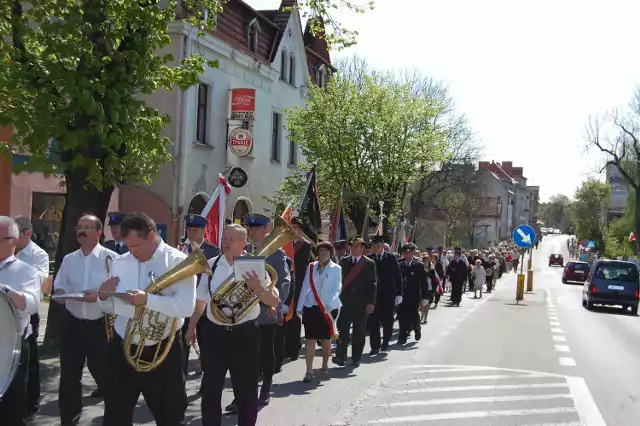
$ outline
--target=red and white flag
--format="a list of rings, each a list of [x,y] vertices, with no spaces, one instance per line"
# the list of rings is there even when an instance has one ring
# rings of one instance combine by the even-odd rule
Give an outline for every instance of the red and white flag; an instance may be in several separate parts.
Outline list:
[[[636,241],[636,237],[634,232],[631,232],[628,238],[629,243],[630,242],[632,242]]]
[[[224,228],[224,224],[226,209],[226,196],[230,194],[231,188],[222,174],[219,174],[219,183],[200,215],[207,219],[208,223],[205,232],[205,239],[211,243],[220,247],[221,244],[222,232]]]

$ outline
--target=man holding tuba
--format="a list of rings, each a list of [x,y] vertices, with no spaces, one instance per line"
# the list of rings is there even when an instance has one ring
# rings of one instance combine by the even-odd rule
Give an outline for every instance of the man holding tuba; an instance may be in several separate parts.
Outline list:
[[[0,291],[7,297],[2,297],[0,301],[0,308],[4,311],[16,309],[18,318],[13,317],[17,322],[10,324],[3,324],[4,327],[15,326],[18,322],[18,329],[21,335],[18,349],[8,342],[3,341],[3,352],[1,360],[5,363],[11,360],[14,350],[21,350],[18,365],[12,377],[0,377],[0,386],[4,385],[5,380],[11,383],[3,394],[4,389],[0,389],[0,421],[3,426],[21,426],[26,423],[22,421],[27,414],[27,391],[26,387],[29,364],[29,345],[27,340],[32,332],[30,321],[30,317],[37,312],[40,298],[40,279],[38,271],[26,263],[17,259],[14,255],[19,235],[19,228],[13,219],[5,216],[0,216]]]
[[[158,426],[172,426],[185,424],[185,413],[188,403],[186,395],[182,343],[180,328],[184,318],[192,314],[195,306],[195,274],[183,276],[176,270],[181,268],[187,255],[166,244],[158,234],[155,222],[148,216],[142,213],[126,214],[120,226],[123,240],[131,253],[113,261],[113,275],[100,286],[100,305],[105,312],[116,315],[114,337],[109,343],[107,354],[107,366],[109,373],[106,380],[104,426],[130,426],[139,395],[142,394]],[[109,298],[106,293],[125,292],[129,294]]]
[[[201,410],[203,426],[220,426],[222,421],[221,399],[227,371],[229,371],[233,386],[238,413],[238,426],[252,426],[256,424],[258,409],[258,390],[260,337],[257,321],[260,314],[260,307],[258,303],[247,305],[249,309],[234,321],[221,318],[220,311],[230,316],[229,308],[217,306],[215,317],[212,304],[213,296],[217,297],[222,288],[228,286],[233,275],[236,258],[243,255],[247,240],[247,230],[239,224],[232,224],[225,227],[222,238],[222,255],[209,260],[212,272],[212,278],[202,275],[198,290],[196,309],[191,319],[187,339],[191,345],[196,339],[196,325],[206,307],[206,320],[201,330],[201,354],[205,370],[203,378]],[[233,281],[234,289],[237,284],[242,291],[248,291],[251,299],[271,307],[276,307],[280,305],[279,293],[272,285],[268,274],[261,278],[252,270],[244,275],[244,283]]]
[[[82,298],[67,300],[61,299],[55,301],[64,304],[69,315],[65,315],[65,323],[62,329],[60,354],[61,372],[59,387],[59,407],[62,426],[78,424],[83,405],[82,379],[85,361],[98,387],[90,396],[94,397],[104,396],[106,368],[107,337],[105,331],[105,316],[97,302],[97,291],[100,286],[109,276],[106,264],[108,256],[114,259],[118,257],[116,253],[100,245],[99,240],[102,234],[103,226],[102,221],[93,214],[86,214],[79,219],[76,226],[76,235],[80,248],[64,257],[54,281],[54,294],[85,294]]]

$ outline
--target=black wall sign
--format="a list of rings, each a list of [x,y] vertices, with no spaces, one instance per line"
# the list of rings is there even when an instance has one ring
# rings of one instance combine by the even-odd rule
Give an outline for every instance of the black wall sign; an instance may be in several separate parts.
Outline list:
[[[245,170],[239,167],[234,167],[229,173],[228,177],[228,181],[230,185],[236,188],[241,188],[246,184],[248,180],[248,176]]]

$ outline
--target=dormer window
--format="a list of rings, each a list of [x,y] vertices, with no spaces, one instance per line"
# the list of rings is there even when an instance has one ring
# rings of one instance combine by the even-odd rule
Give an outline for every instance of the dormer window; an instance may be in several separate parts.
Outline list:
[[[287,52],[284,48],[281,53],[280,75],[280,79],[285,82],[287,81],[288,58]]]
[[[246,44],[248,49],[253,53],[257,53],[258,49],[258,36],[260,29],[259,25],[255,17],[249,24],[247,28],[247,37]]]
[[[289,82],[290,84],[295,86],[295,58],[293,54],[292,52],[289,58]]]

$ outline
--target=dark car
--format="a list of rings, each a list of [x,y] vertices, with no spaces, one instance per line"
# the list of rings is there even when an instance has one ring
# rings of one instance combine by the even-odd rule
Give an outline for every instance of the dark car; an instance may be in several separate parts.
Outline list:
[[[593,265],[583,288],[582,302],[583,308],[592,309],[594,304],[607,305],[621,305],[625,312],[630,307],[633,314],[637,315],[638,310],[639,290],[639,283],[638,268],[634,263],[625,261],[601,260],[597,260]]]
[[[558,265],[562,267],[564,266],[564,260],[562,255],[560,254],[551,254],[549,258],[549,266],[556,265]]]
[[[566,283],[570,281],[579,282],[584,282],[587,278],[590,271],[590,266],[587,262],[581,261],[569,261],[566,266],[563,272],[562,279],[562,283]]]

